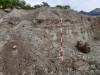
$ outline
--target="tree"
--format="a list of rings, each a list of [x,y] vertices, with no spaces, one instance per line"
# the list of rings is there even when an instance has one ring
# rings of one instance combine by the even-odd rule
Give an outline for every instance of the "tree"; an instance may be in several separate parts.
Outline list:
[[[32,5],[28,4],[24,6],[26,7],[23,9],[32,9],[34,8],[30,6]]]
[[[55,7],[62,9],[70,9],[70,6],[69,5],[61,6],[63,5],[58,5]]]
[[[42,4],[40,4],[34,5],[35,10],[37,8],[46,7],[50,7],[50,5],[46,2],[42,2]]]
[[[55,6],[58,8],[64,8],[60,5]]]
[[[23,0],[22,0],[18,2],[18,6],[22,8],[25,8],[26,2]]]
[[[50,5],[46,2],[42,2],[42,6],[45,7],[50,7]]]
[[[9,6],[10,5],[10,1],[8,0],[0,0],[0,6],[1,8],[5,8]]]
[[[0,0],[0,7],[2,8],[6,8],[12,6],[13,0]]]
[[[0,8],[6,9],[7,8],[12,8],[10,9],[16,8],[20,7],[18,8],[24,8],[28,7],[29,8],[30,7],[31,9],[31,6],[25,4],[27,3],[23,0],[0,0]]]
[[[69,5],[65,5],[64,8],[65,9],[70,9],[70,6]]]
[[[34,5],[35,10],[36,8],[40,8],[42,6],[38,4],[39,5]]]
[[[11,9],[15,8],[19,5],[20,1],[21,0],[8,0],[9,2],[9,6],[6,8],[13,8]]]

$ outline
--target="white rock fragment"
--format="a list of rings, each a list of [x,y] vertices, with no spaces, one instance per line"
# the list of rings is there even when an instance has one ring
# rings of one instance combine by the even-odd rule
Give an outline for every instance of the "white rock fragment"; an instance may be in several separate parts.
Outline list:
[[[14,45],[13,48],[14,49],[18,46]]]

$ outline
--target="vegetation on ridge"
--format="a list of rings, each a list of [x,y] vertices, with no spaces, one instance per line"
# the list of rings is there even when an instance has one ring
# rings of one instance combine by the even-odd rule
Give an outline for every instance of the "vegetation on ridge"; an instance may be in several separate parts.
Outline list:
[[[65,9],[70,9],[70,6],[68,5],[63,6],[59,5],[55,6],[58,8]]]
[[[4,9],[9,8],[13,9],[14,8],[31,8],[31,6],[26,4],[27,3],[23,0],[0,0],[0,8]]]
[[[38,4],[33,6],[33,7],[29,4],[25,4],[27,3],[23,0],[0,0],[0,7],[1,9],[12,8],[10,9],[16,8],[27,9],[31,9],[35,8],[33,9],[44,7],[50,7],[50,5],[46,2],[42,2],[42,4]],[[60,5],[55,6],[58,8],[65,9],[69,9],[71,7],[68,5],[62,6]]]

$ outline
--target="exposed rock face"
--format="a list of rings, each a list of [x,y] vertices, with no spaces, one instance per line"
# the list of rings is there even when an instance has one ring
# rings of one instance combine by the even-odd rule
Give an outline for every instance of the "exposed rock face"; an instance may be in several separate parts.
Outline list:
[[[91,17],[79,15],[76,11],[70,10],[56,9],[52,8],[46,9],[48,8],[41,8],[43,9],[29,10],[19,10],[15,9],[11,11],[13,12],[3,14],[3,17],[1,14],[3,13],[0,13],[0,74],[3,75],[69,75],[98,75],[100,70],[99,68],[100,66],[100,41],[100,37],[98,37],[100,33],[99,26],[99,17]],[[81,40],[85,42],[88,42],[91,48],[91,52],[87,54],[79,52],[75,47],[76,43],[80,40]],[[59,62],[59,58],[58,60],[59,54],[59,50],[61,45],[60,38],[61,38],[60,31],[61,25],[60,21],[61,17],[63,20],[63,25],[62,23],[63,33],[63,39],[64,57],[64,61],[61,65]]]

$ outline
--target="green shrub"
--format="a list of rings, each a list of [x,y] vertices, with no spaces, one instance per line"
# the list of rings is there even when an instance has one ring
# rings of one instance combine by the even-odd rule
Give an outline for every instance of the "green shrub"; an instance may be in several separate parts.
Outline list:
[[[61,6],[63,5],[58,5],[55,7],[62,9],[70,9],[70,6],[69,5]]]
[[[35,10],[37,8],[46,7],[50,7],[50,5],[46,2],[42,2],[42,4],[38,5],[40,4],[34,5]]]
[[[26,2],[23,0],[0,0],[0,8],[4,9],[9,8],[13,9],[14,8],[19,8],[28,9],[33,8],[29,5],[26,5]]]
[[[46,2],[42,2],[42,5],[40,6],[46,7],[50,7],[50,5]]]
[[[38,4],[39,5],[34,5],[35,10],[36,8],[40,8],[42,6]]]
[[[55,6],[58,8],[64,8],[60,5]]]

